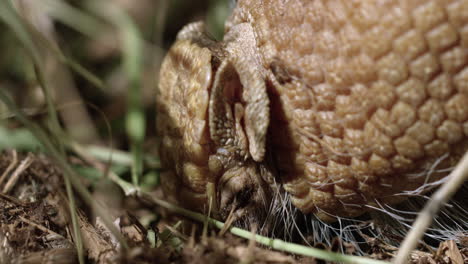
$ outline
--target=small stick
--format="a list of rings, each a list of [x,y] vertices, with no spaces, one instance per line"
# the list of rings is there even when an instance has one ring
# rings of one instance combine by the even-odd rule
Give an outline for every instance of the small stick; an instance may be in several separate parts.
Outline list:
[[[400,264],[407,263],[407,258],[411,251],[417,246],[418,242],[423,235],[425,231],[431,224],[435,216],[443,205],[449,200],[468,178],[468,153],[467,151],[453,171],[447,177],[447,181],[443,184],[439,190],[434,193],[429,201],[419,214],[410,231],[401,245],[396,257],[393,263]]]
[[[183,234],[178,230],[171,226],[167,225],[164,226],[172,233],[176,236],[183,240],[183,241],[187,241],[190,239],[185,235]]]
[[[32,158],[31,156],[27,156],[20,164],[17,168],[13,173],[10,179],[8,180],[3,189],[3,193],[5,194],[9,192],[14,186],[18,180],[22,172],[27,169],[32,162]]]
[[[42,225],[36,223],[21,216],[19,216],[20,220],[42,231],[49,234],[60,237],[67,240],[65,237],[47,228]]]
[[[228,230],[232,225],[235,219],[234,214],[234,208],[233,206],[225,222],[225,224],[218,234],[219,236],[223,236]]]
[[[12,153],[12,161],[8,166],[0,178],[0,186],[4,182],[7,176],[13,169],[16,165],[18,161],[17,157],[17,153],[16,150],[13,150]]]
[[[0,194],[0,199],[2,199],[14,204],[17,206],[21,207],[25,207],[27,205],[25,204],[20,200],[14,197],[1,193]]]

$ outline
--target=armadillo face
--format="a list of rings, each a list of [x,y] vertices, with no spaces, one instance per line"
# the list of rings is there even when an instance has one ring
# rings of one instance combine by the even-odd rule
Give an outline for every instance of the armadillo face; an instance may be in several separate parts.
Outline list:
[[[227,33],[223,42],[216,43],[203,36],[200,25],[187,27],[171,49],[162,66],[158,98],[158,130],[162,137],[161,158],[168,171],[162,175],[167,192],[187,206],[193,205],[200,210],[207,206],[210,196],[222,218],[231,210],[239,211],[238,217],[255,214],[255,207],[265,211],[274,193],[272,166],[278,167],[276,178],[289,194],[294,205],[305,213],[312,213],[322,220],[331,221],[337,217],[354,217],[383,204],[393,204],[431,188],[431,183],[448,174],[448,170],[468,148],[468,1],[464,0],[312,1],[240,0],[227,24]],[[274,158],[273,165],[266,162],[268,155]]]
[[[269,103],[266,91],[264,72],[260,69],[258,54],[252,49],[253,33],[252,28],[247,25],[237,26],[225,37],[231,39],[227,42],[216,43],[208,38],[203,31],[203,24],[195,23],[187,26],[179,33],[176,44],[171,48],[162,65],[157,99],[158,115],[158,132],[162,137],[160,151],[162,161],[167,170],[161,176],[166,192],[182,203],[195,209],[208,212],[209,205],[216,216],[225,218],[232,213],[235,220],[243,218],[259,223],[258,219],[265,217],[271,198],[270,184],[274,182],[274,177],[268,165],[264,162],[266,137],[269,121]],[[248,43],[240,37],[240,33],[244,37],[250,35]]]

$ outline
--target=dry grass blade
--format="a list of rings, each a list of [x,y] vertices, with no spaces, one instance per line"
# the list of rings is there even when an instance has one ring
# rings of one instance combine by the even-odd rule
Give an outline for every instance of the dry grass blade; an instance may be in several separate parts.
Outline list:
[[[66,239],[66,238],[59,234],[49,229],[42,225],[36,223],[30,220],[23,217],[24,216],[19,216],[19,219],[21,219],[21,221],[34,227],[46,233],[53,235],[57,237],[62,237],[60,238]]]
[[[463,184],[468,178],[468,151],[459,162],[453,171],[447,176],[447,180],[433,195],[430,200],[423,209],[414,223],[413,227],[401,245],[398,253],[394,261],[394,263],[400,264],[407,263],[407,259],[409,254],[416,246],[426,230],[431,224],[435,216],[445,204]]]
[[[27,169],[32,162],[32,158],[33,157],[29,156],[24,159],[13,173],[9,179],[6,183],[4,187],[2,192],[5,194],[7,194],[14,186],[18,180],[22,172]]]
[[[9,174],[13,169],[16,165],[18,161],[17,158],[17,153],[14,149],[12,152],[13,157],[13,161],[11,162],[7,168],[0,177],[0,187],[2,184],[6,179]]]

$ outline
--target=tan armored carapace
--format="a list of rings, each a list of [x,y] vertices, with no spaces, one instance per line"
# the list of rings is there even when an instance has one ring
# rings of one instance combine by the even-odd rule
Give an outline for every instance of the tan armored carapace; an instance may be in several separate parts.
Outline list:
[[[183,29],[163,62],[157,96],[157,129],[162,138],[160,153],[164,171],[162,179],[166,192],[185,206],[206,211],[210,200],[214,212],[224,219],[231,210],[239,217],[264,217],[275,194],[283,187],[291,197],[292,203],[304,213],[313,213],[320,219],[331,221],[336,217],[354,217],[383,204],[393,204],[406,198],[405,192],[422,193],[435,181],[448,174],[449,169],[468,148],[468,0],[370,0],[366,1],[326,0],[239,0],[227,25],[224,41],[217,42],[206,36],[201,23],[191,24]]]

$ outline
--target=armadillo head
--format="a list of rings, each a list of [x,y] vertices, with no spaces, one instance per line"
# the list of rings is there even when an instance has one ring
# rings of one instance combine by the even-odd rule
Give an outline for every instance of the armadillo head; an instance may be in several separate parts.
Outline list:
[[[226,219],[230,214],[235,220],[253,222],[261,226],[271,202],[272,187],[275,181],[271,166],[267,162],[266,141],[270,117],[269,102],[266,89],[265,77],[261,67],[260,60],[252,47],[256,47],[251,27],[243,24],[230,30],[224,42],[218,43],[211,40],[203,32],[203,26],[200,22],[188,26],[179,33],[177,42],[171,49],[163,62],[158,90],[158,131],[162,138],[160,152],[163,165],[168,170],[162,174],[162,183],[166,192],[187,207],[207,212],[210,204],[212,211],[220,218]]]

